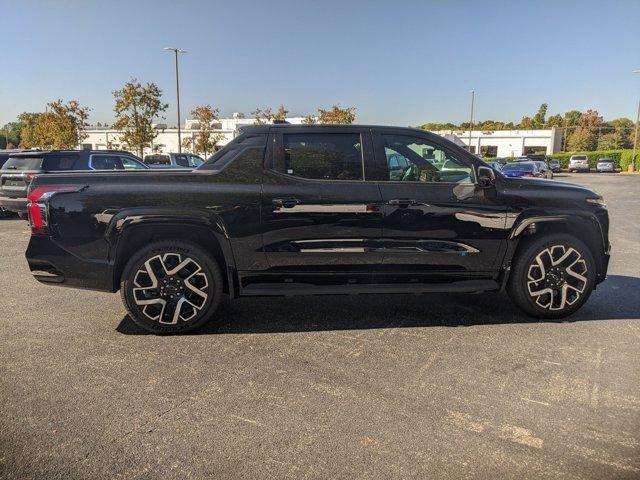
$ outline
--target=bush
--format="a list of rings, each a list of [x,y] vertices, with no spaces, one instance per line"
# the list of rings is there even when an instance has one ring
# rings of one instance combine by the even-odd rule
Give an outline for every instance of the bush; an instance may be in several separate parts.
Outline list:
[[[600,151],[583,152],[561,153],[551,155],[547,158],[560,160],[561,168],[565,169],[568,168],[569,159],[573,155],[586,155],[589,161],[589,166],[595,170],[598,158],[608,157],[614,160],[616,167],[626,171],[631,162],[632,150],[598,150]],[[637,152],[636,157],[636,162],[640,157],[640,156]]]
[[[632,156],[633,150],[624,150],[621,155],[620,166],[624,172],[629,168],[628,167],[632,162]],[[636,167],[640,168],[640,152],[636,152],[635,163]]]

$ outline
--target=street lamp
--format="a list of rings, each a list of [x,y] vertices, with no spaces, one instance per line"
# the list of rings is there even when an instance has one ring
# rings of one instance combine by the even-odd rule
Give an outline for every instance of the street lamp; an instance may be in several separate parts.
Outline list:
[[[475,95],[475,91],[471,89],[471,109],[470,114],[469,135],[469,145],[468,147],[470,154],[471,152],[472,133],[473,123],[474,103]]]
[[[634,144],[632,154],[631,164],[630,165],[631,171],[635,171],[635,156],[637,148],[638,138],[638,134],[640,119],[640,100],[639,100],[636,120],[634,140]],[[633,73],[640,73],[640,70],[634,70]]]
[[[177,104],[178,135],[178,152],[181,153],[181,131],[180,108],[179,78],[178,57],[178,53],[186,53],[188,51],[172,47],[165,47],[164,50],[174,52],[175,56],[175,64],[176,82]]]

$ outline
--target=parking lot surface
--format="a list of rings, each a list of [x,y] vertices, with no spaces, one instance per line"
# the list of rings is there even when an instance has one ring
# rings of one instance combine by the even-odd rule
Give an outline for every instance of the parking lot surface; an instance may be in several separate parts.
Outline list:
[[[336,296],[287,299],[245,299],[226,304],[219,312],[220,321],[190,335],[165,337],[144,334],[126,316],[118,295],[43,286],[32,280],[23,255],[30,235],[25,221],[0,219],[0,478],[380,478],[640,478],[640,176],[561,174],[556,180],[584,184],[603,194],[609,205],[613,249],[609,276],[582,309],[566,322],[538,321],[525,317],[501,294],[463,295]]]

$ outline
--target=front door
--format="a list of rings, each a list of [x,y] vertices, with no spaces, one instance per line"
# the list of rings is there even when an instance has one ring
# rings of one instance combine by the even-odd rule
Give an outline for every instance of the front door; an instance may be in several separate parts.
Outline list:
[[[498,268],[498,255],[506,240],[506,209],[495,201],[495,191],[476,186],[474,161],[464,152],[456,152],[428,134],[414,136],[390,130],[373,135],[380,178],[380,186],[385,212],[383,233],[385,249],[383,263],[389,266],[396,265],[400,271],[415,270],[464,276],[489,274]]]
[[[367,270],[372,265],[380,265],[382,261],[382,217],[381,198],[377,183],[365,181],[365,163],[374,161],[370,132],[356,127],[330,128],[305,128],[287,127],[278,129],[272,137],[273,148],[263,179],[262,208],[263,243],[269,267],[278,270],[323,271],[348,271]]]

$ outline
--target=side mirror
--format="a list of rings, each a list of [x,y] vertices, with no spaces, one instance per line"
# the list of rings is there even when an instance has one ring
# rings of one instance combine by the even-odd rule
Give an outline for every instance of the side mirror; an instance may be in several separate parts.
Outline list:
[[[491,167],[481,166],[477,168],[478,182],[479,186],[483,188],[487,188],[493,186],[495,182],[496,177],[495,172]]]

